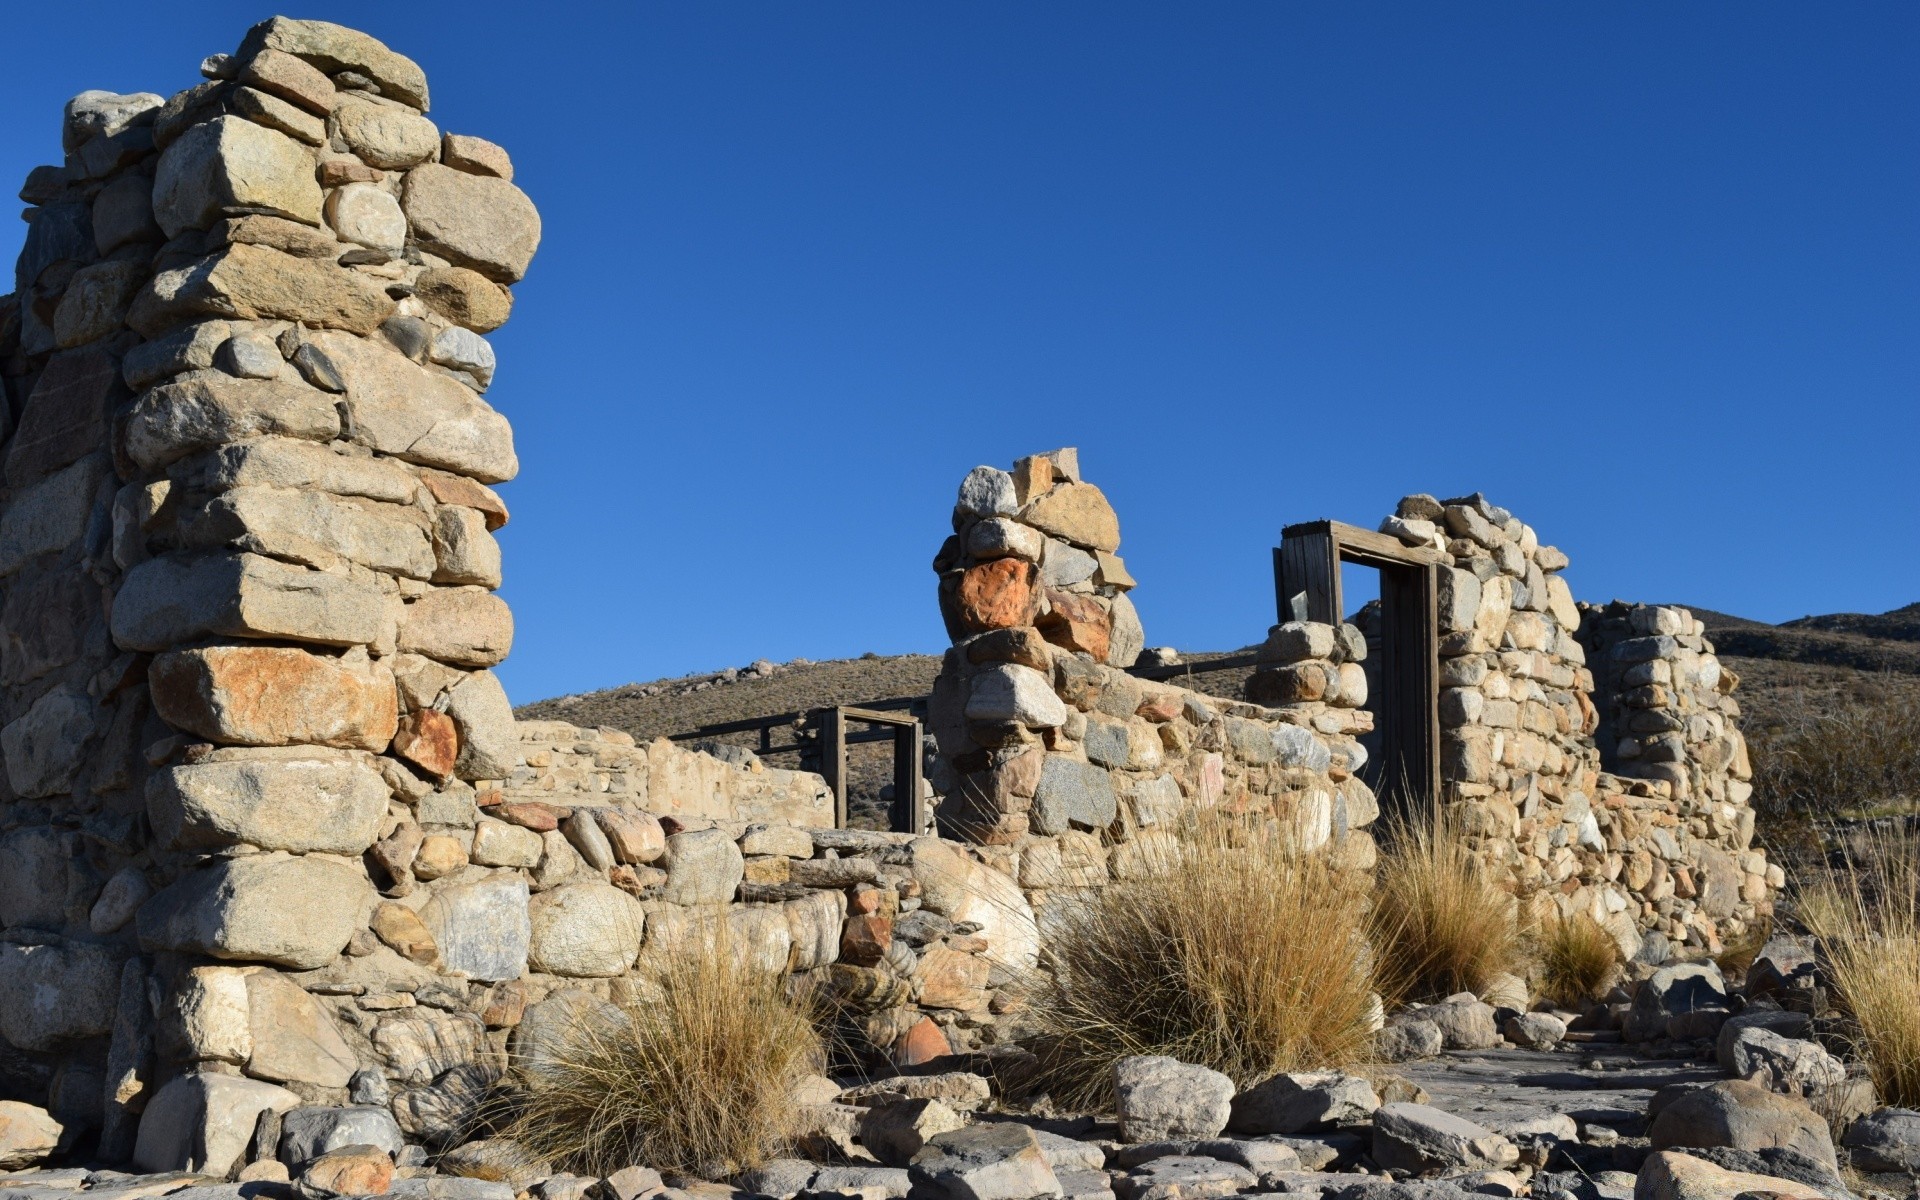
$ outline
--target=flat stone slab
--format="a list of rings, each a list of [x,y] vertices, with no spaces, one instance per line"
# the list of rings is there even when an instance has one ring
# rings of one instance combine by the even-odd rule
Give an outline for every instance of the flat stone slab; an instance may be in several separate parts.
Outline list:
[[[1648,1102],[1659,1088],[1676,1083],[1715,1083],[1725,1077],[1712,1065],[1687,1061],[1644,1059],[1622,1052],[1607,1053],[1495,1049],[1446,1053],[1433,1059],[1395,1064],[1394,1071],[1429,1092],[1431,1106],[1497,1130],[1548,1113],[1563,1113],[1582,1123],[1609,1126],[1625,1136],[1643,1135]]]

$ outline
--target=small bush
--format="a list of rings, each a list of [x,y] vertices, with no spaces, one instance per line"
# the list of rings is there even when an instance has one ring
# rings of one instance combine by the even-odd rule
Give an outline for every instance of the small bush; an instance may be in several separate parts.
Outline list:
[[[1620,952],[1611,935],[1590,915],[1583,912],[1569,916],[1558,912],[1541,924],[1536,934],[1537,990],[1541,998],[1563,1008],[1577,1011],[1604,995],[1614,981],[1620,967]]]
[[[1867,689],[1865,694],[1787,706],[1763,726],[1748,730],[1754,772],[1754,804],[1764,817],[1817,820],[1909,810],[1920,801],[1920,698],[1894,689]]]
[[[1245,1086],[1277,1073],[1350,1062],[1369,1052],[1375,1011],[1361,881],[1343,878],[1321,855],[1294,852],[1284,834],[1265,826],[1223,822],[1187,831],[1148,877],[1119,881],[1081,898],[1056,900],[1049,910],[1049,973],[1036,979],[1029,999],[1046,1086],[1056,1103],[1085,1110],[1110,1105],[1113,1064],[1129,1055],[1158,1054],[1212,1067]]]
[[[658,994],[623,1006],[617,1021],[577,1023],[548,1054],[517,1066],[518,1085],[507,1097],[506,1135],[561,1169],[602,1176],[633,1164],[710,1176],[751,1167],[784,1150],[792,1132],[793,1087],[822,1060],[822,1043],[805,1005],[789,997],[782,979],[755,968],[729,946],[724,921],[715,921],[668,958]]]
[[[1839,862],[1808,873],[1798,895],[1801,916],[1818,940],[1839,1002],[1850,1019],[1856,1053],[1867,1063],[1884,1104],[1905,1107],[1920,1106],[1920,837],[1905,827],[1858,839],[1839,853]]]
[[[1472,852],[1457,822],[1438,805],[1427,805],[1423,811],[1388,821],[1370,923],[1373,943],[1379,957],[1378,973],[1384,994],[1395,1002],[1431,1001],[1462,991],[1480,992],[1495,974],[1515,969],[1522,957],[1513,899],[1489,877]]]

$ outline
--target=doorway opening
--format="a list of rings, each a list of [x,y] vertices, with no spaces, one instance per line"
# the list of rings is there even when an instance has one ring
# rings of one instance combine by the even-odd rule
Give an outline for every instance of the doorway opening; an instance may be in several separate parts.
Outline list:
[[[1287,526],[1274,556],[1278,616],[1281,623],[1298,620],[1331,624],[1354,623],[1347,609],[1341,569],[1347,565],[1378,571],[1378,594],[1359,614],[1369,647],[1365,665],[1370,690],[1365,707],[1375,718],[1375,732],[1361,741],[1370,756],[1359,773],[1387,811],[1403,811],[1438,798],[1440,786],[1438,615],[1438,568],[1449,560],[1431,547],[1408,547],[1393,537],[1335,521],[1323,520]]]

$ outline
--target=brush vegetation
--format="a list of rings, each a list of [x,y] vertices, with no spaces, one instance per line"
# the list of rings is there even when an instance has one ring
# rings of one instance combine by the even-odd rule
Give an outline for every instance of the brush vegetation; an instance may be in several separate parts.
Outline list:
[[[1220,820],[1185,830],[1149,873],[1049,907],[1049,972],[1034,981],[1029,999],[1047,1086],[1056,1104],[1087,1111],[1109,1107],[1114,1063],[1130,1055],[1165,1055],[1218,1070],[1243,1087],[1281,1072],[1340,1064],[1366,1057],[1376,1011],[1361,881],[1343,877],[1321,854],[1298,853],[1284,832],[1263,823]]]
[[[1496,974],[1513,971],[1522,964],[1522,947],[1513,898],[1488,875],[1471,849],[1456,819],[1435,803],[1387,821],[1369,930],[1377,953],[1380,988],[1390,1003],[1433,1001],[1460,992],[1480,993]]]
[[[1578,1011],[1603,996],[1616,980],[1621,966],[1620,950],[1610,934],[1589,913],[1581,912],[1570,915],[1557,911],[1541,923],[1533,936],[1537,995],[1562,1009]]]
[[[1865,678],[1847,695],[1783,705],[1748,732],[1754,769],[1754,804],[1763,817],[1818,821],[1911,812],[1920,802],[1920,693]]]
[[[1920,1107],[1920,838],[1910,826],[1857,834],[1826,866],[1805,872],[1798,898],[1802,919],[1820,943],[1839,1004],[1850,1019],[1856,1054],[1867,1063],[1883,1103],[1900,1107]]]
[[[668,957],[657,994],[621,1006],[617,1020],[578,1022],[536,1059],[517,1064],[517,1085],[505,1098],[505,1133],[536,1157],[576,1173],[603,1176],[635,1163],[711,1177],[756,1165],[786,1149],[793,1132],[794,1087],[823,1060],[823,1045],[806,1002],[790,997],[781,978],[755,969],[728,945],[725,921],[718,921]]]

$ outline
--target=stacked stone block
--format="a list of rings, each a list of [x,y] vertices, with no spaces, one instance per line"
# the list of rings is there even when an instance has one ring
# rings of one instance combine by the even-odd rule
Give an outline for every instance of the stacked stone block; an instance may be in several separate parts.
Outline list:
[[[1753,843],[1752,772],[1745,741],[1738,728],[1737,675],[1719,663],[1702,623],[1684,608],[1614,603],[1584,607],[1581,637],[1599,670],[1600,725],[1596,735],[1604,788],[1640,835],[1626,840],[1623,874],[1643,904],[1643,922],[1673,943],[1700,942],[1744,931],[1771,912],[1771,897],[1784,883],[1784,873]]]
[[[954,514],[954,532],[936,558],[943,614],[953,637],[930,701],[930,724],[939,749],[937,818],[942,836],[977,844],[982,858],[1016,879],[1034,906],[1147,871],[1164,860],[1179,824],[1202,810],[1254,815],[1276,820],[1308,851],[1332,845],[1360,864],[1371,863],[1373,845],[1363,829],[1378,814],[1371,792],[1351,773],[1352,746],[1317,728],[1310,714],[1207,696],[1128,674],[1144,638],[1126,594],[1133,582],[1118,557],[1119,522],[1101,492],[1080,477],[1076,452],[1065,450],[1019,460],[1010,472],[978,467],[962,482]]]
[[[1682,611],[1615,604],[1602,611],[1577,605],[1562,575],[1569,559],[1507,511],[1476,495],[1441,501],[1426,495],[1406,496],[1379,531],[1448,556],[1438,578],[1442,803],[1493,870],[1538,917],[1584,912],[1604,924],[1626,953],[1663,958],[1674,944],[1712,950],[1765,915],[1783,876],[1753,847],[1745,748],[1736,729],[1731,675],[1717,666],[1696,622]],[[1248,696],[1296,714],[1330,737],[1337,765],[1357,773],[1367,761],[1372,723],[1362,706],[1380,683],[1364,674],[1372,658],[1360,628],[1295,622],[1275,627],[1260,653],[1262,664],[1249,681]],[[1605,664],[1597,682],[1589,662]]]
[[[178,1118],[217,1093],[229,1113],[337,1101],[406,1080],[381,1053],[386,1022],[430,996],[438,1019],[484,1034],[472,1007],[474,920],[512,917],[493,901],[514,893],[525,926],[527,881],[494,877],[482,813],[521,758],[510,705],[492,672],[513,641],[495,534],[508,512],[492,487],[518,472],[508,421],[486,402],[496,362],[484,335],[500,325],[539,241],[539,220],[499,146],[437,130],[420,67],[360,32],[276,17],[201,66],[207,81],[174,95],[83,93],[66,107],[63,165],[35,168],[22,192],[30,225],[11,296],[0,304],[6,486],[0,509],[1,742],[7,793],[0,831],[0,1036],[25,1053],[25,1086],[44,1089],[71,1138],[98,1132],[102,1153],[156,1167],[229,1166]],[[421,975],[436,929],[445,973]]]

